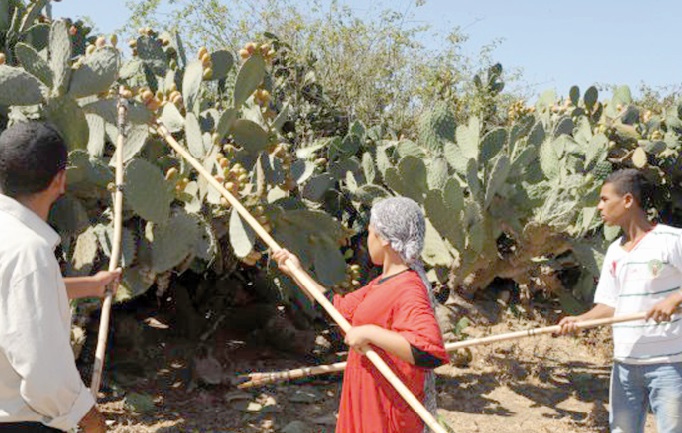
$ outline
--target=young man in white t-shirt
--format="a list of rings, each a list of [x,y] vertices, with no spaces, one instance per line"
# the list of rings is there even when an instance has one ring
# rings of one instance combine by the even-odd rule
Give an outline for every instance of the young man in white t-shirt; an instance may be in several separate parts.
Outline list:
[[[605,224],[620,226],[624,235],[611,245],[606,254],[594,301],[595,307],[582,315],[563,318],[559,323],[562,327],[562,334],[577,333],[575,322],[644,311],[648,312],[646,320],[613,325],[614,353],[614,366],[612,371],[610,395],[610,428],[613,433],[643,433],[647,409],[652,408],[659,433],[682,433],[682,316],[674,311],[682,302],[682,229],[651,223],[645,210],[648,193],[648,184],[641,173],[634,169],[615,171],[606,180],[602,188],[598,208]]]

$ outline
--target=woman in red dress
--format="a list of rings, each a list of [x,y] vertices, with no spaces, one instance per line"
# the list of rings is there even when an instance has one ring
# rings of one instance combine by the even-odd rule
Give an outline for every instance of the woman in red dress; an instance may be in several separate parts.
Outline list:
[[[432,369],[448,361],[440,330],[434,314],[435,302],[420,257],[424,242],[425,222],[420,207],[412,200],[401,196],[380,201],[373,206],[368,231],[368,248],[373,264],[383,267],[382,275],[356,291],[345,296],[333,295],[333,304],[352,325],[344,340],[351,348],[344,377],[336,433],[422,433],[425,429],[423,422],[392,386],[363,354],[365,348],[371,345],[409,389],[430,411],[435,412],[435,384]],[[298,259],[286,250],[281,250],[273,255],[282,271],[291,276],[291,267],[301,268]],[[323,293],[327,290],[318,286]]]

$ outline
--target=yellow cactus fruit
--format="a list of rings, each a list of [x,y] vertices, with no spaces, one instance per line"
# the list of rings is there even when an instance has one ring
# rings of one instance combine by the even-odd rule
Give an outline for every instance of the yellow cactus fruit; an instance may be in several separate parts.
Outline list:
[[[104,47],[106,45],[106,41],[105,37],[101,36],[100,36],[96,39],[95,44],[95,46],[98,48]]]
[[[131,49],[135,49],[137,46],[137,41],[136,39],[133,39],[129,40],[128,44]]]
[[[198,58],[201,59],[203,58],[204,54],[207,54],[208,52],[207,48],[204,46],[203,46],[199,48],[198,54]]]
[[[154,111],[158,110],[162,104],[160,100],[155,98],[154,98],[150,100],[149,100],[146,105],[149,110]]]
[[[209,80],[211,79],[213,75],[213,71],[212,68],[208,67],[210,68],[206,68],[203,73],[203,79],[205,80]]]
[[[249,179],[249,178],[248,174],[243,173],[238,176],[237,181],[241,183],[247,182]]]
[[[244,49],[240,49],[239,52],[240,57],[243,59],[248,59],[251,55],[251,54],[248,50]]]
[[[96,50],[96,46],[91,44],[87,46],[86,51],[86,55],[91,55]]]
[[[146,88],[140,95],[141,97],[143,102],[146,103],[150,101],[155,96],[153,92],[151,90],[147,89]]]
[[[113,47],[116,47],[118,42],[118,37],[116,34],[112,34],[110,37],[110,42]]]
[[[269,51],[270,51],[271,47],[269,44],[265,43],[260,46],[260,51],[263,56],[266,56]]]
[[[218,162],[221,168],[227,168],[229,165],[229,161],[227,158],[223,157],[218,159]]]
[[[235,186],[235,183],[233,182],[226,182],[224,185],[225,188],[230,191],[234,190]]]
[[[126,99],[130,99],[133,98],[133,92],[129,89],[126,88],[121,91],[121,96]]]
[[[200,59],[204,68],[207,68],[212,66],[212,62],[211,55],[207,52],[205,53],[204,53]]]
[[[183,103],[183,99],[182,95],[178,92],[176,90],[176,93],[172,94],[171,99],[170,97],[171,102],[177,106],[181,105]]]

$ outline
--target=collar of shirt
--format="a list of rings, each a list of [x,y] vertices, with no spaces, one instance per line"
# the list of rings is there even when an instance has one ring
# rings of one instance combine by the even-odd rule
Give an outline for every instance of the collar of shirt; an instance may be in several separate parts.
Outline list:
[[[14,199],[0,193],[0,211],[12,216],[33,231],[42,238],[54,249],[60,242],[60,236],[44,221],[34,212]]]

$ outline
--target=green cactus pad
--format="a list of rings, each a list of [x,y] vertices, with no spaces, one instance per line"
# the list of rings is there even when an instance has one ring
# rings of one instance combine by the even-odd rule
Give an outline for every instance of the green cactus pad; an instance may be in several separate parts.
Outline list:
[[[74,270],[83,273],[89,273],[92,268],[93,263],[97,257],[99,249],[98,239],[93,227],[89,227],[86,231],[79,235],[76,241],[74,251],[73,249],[72,263]]]
[[[205,151],[201,129],[198,119],[192,112],[187,112],[185,119],[185,134],[187,142],[187,146],[189,151],[194,158],[202,159],[205,155]]]
[[[254,122],[246,119],[238,119],[232,124],[231,133],[236,143],[244,148],[249,154],[255,154],[266,149],[268,145],[268,134],[261,126]]]
[[[490,173],[486,183],[486,187],[484,203],[484,207],[488,208],[496,195],[500,192],[509,175],[511,164],[509,158],[505,155],[503,155],[497,159]]]
[[[234,65],[234,59],[232,55],[229,51],[225,50],[219,50],[210,54],[212,63],[213,74],[212,75],[211,80],[221,80],[226,78]]]
[[[123,227],[121,233],[121,247],[120,266],[125,268],[130,267],[136,258],[137,252],[137,240],[132,231],[125,227]],[[113,225],[103,225],[102,224],[95,226],[94,231],[96,235],[103,252],[107,257],[111,257],[113,244],[114,232]]]
[[[59,199],[51,208],[48,221],[54,226],[60,234],[68,236],[71,235],[76,235],[83,232],[89,226],[89,219],[84,206],[81,201],[68,194]]]
[[[242,106],[247,99],[252,95],[264,79],[266,72],[266,65],[262,56],[258,55],[254,55],[247,59],[240,69],[235,84],[233,98],[233,106],[238,109]]]
[[[180,211],[176,211],[165,224],[155,224],[152,231],[153,235],[152,250],[152,270],[158,274],[170,270],[184,261],[189,255],[193,255],[198,240],[201,236],[201,231],[198,220],[193,216]]]
[[[400,160],[397,167],[387,168],[384,178],[387,185],[392,189],[402,195],[409,197],[418,202],[422,202],[427,191],[427,171],[424,162],[420,159],[412,156],[408,156]]]
[[[182,90],[183,99],[188,111],[197,113],[199,106],[199,95],[203,78],[203,67],[201,61],[197,60],[188,64],[183,75]]]
[[[50,99],[44,109],[45,117],[51,121],[61,133],[68,146],[69,150],[80,149],[86,149],[89,141],[89,128],[84,112],[75,100],[67,96]]]
[[[48,64],[38,53],[32,46],[24,43],[17,43],[15,47],[15,53],[24,69],[40,80],[43,84],[49,88],[53,87],[53,74]]]
[[[112,47],[102,47],[86,57],[81,66],[74,70],[71,77],[68,93],[76,98],[81,98],[86,96],[98,94],[102,92],[108,91],[117,78],[120,65],[120,60],[118,51]]]
[[[0,105],[7,106],[14,105],[23,106],[39,104],[43,101],[43,93],[41,90],[41,84],[37,78],[20,68],[11,67],[6,65],[0,65]]]
[[[481,127],[479,119],[475,117],[471,117],[467,125],[461,125],[456,128],[456,142],[463,155],[468,159],[474,159],[478,160],[480,151],[480,133]]]
[[[383,198],[389,197],[390,195],[389,191],[378,185],[367,184],[359,187],[353,192],[353,199],[359,202],[370,206],[376,201]]]
[[[456,124],[454,114],[448,108],[447,103],[441,102],[436,104],[433,108],[424,112],[420,117],[417,124],[419,140],[420,145],[428,149],[432,152],[441,153],[445,142],[454,140]]]
[[[72,49],[70,37],[68,31],[68,26],[65,21],[59,20],[53,22],[51,27],[49,41],[49,48],[50,56],[49,63],[53,74],[54,82],[53,90],[59,95],[63,95],[68,87],[71,73],[70,62],[72,54]]]
[[[480,162],[487,162],[496,157],[506,144],[508,135],[506,129],[502,128],[496,128],[487,133],[482,139],[480,155]]]
[[[230,243],[234,252],[237,257],[242,258],[246,257],[253,249],[257,237],[255,232],[253,230],[241,217],[237,211],[232,210],[230,218],[229,231]]]
[[[124,195],[124,199],[136,213],[146,220],[161,224],[167,222],[170,211],[170,205],[173,198],[166,183],[164,176],[160,169],[155,165],[146,160],[137,158],[131,161],[126,168],[125,175],[126,182]]]

